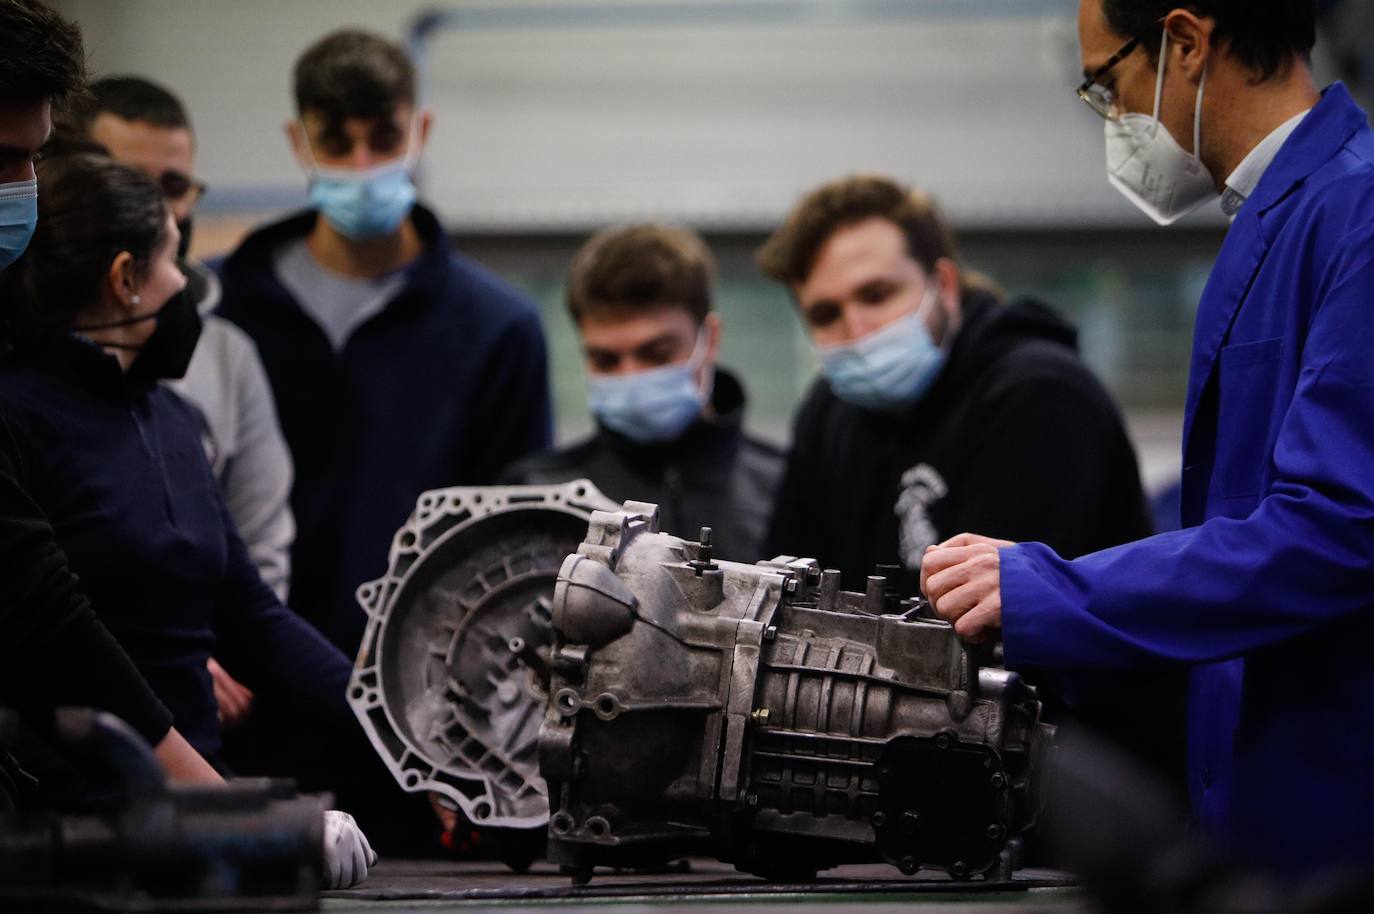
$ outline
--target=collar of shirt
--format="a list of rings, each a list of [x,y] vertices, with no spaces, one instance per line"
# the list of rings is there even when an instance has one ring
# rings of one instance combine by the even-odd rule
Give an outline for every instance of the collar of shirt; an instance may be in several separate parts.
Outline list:
[[[1223,211],[1232,222],[1242,206],[1257,188],[1265,173],[1273,162],[1288,139],[1306,117],[1308,111],[1303,111],[1280,126],[1259,143],[1243,160],[1227,180],[1221,203]]]

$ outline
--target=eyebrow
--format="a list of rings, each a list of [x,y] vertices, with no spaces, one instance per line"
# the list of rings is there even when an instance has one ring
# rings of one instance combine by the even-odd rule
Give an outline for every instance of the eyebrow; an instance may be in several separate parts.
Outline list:
[[[1141,40],[1137,37],[1133,37],[1100,65],[1095,68],[1085,67],[1084,74],[1085,78],[1081,88],[1086,89],[1089,85],[1102,79],[1114,68],[1136,50],[1141,44]]]
[[[630,348],[632,354],[642,353],[657,346],[673,342],[675,336],[669,332],[649,339]],[[584,352],[589,356],[612,356],[618,358],[622,357],[622,353],[617,350],[591,345],[584,345]]]
[[[645,341],[634,348],[636,352],[643,352],[665,344],[674,342],[674,335],[671,333],[665,333]]]
[[[855,287],[852,294],[860,294],[867,290],[894,286],[899,285],[898,281],[888,277],[874,277],[862,283]]]

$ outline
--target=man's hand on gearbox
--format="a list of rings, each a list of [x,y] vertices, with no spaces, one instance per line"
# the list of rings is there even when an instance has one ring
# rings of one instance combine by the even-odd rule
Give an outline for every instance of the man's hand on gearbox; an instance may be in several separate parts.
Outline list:
[[[369,866],[375,864],[378,858],[352,816],[339,810],[326,810],[324,820],[324,870],[322,876],[322,887],[326,889],[337,889],[348,888],[359,884],[366,878]]]
[[[995,637],[1001,629],[1000,548],[1016,545],[1008,541],[965,533],[928,548],[922,562],[921,573],[921,589],[930,601],[937,615],[953,624],[957,634],[970,643],[981,643]]]

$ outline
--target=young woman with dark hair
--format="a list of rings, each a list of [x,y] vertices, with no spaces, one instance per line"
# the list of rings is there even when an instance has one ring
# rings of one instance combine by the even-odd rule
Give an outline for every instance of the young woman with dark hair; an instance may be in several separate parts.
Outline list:
[[[98,155],[78,154],[47,160],[37,166],[44,201],[33,240],[22,257],[0,276],[0,299],[7,301],[9,356],[0,371],[0,399],[6,404],[20,455],[29,470],[29,493],[44,511],[101,619],[131,656],[186,738],[204,756],[214,761],[222,748],[216,703],[206,663],[212,652],[260,697],[313,722],[320,742],[351,732],[356,726],[344,696],[350,665],[345,656],[281,603],[261,580],[229,518],[201,445],[202,423],[198,413],[158,380],[183,374],[199,333],[199,317],[182,292],[186,280],[176,265],[178,231],[160,190],[138,171]],[[345,841],[350,866],[371,855],[360,832],[350,824]]]

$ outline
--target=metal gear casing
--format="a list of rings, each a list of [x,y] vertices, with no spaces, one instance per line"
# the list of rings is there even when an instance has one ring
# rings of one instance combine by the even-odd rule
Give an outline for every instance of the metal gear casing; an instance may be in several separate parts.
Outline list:
[[[768,878],[794,880],[843,863],[886,861],[906,873],[936,866],[955,878],[1010,878],[1009,840],[1033,823],[1039,809],[1040,755],[1052,742],[1035,691],[1016,674],[981,660],[921,599],[901,599],[881,576],[870,577],[864,594],[839,590],[839,572],[821,570],[814,560],[784,557],[750,566],[713,559],[707,529],[697,543],[659,532],[656,506],[627,502],[620,511],[594,513],[586,540],[561,568],[552,603],[553,638],[548,707],[539,739],[541,769],[550,790],[549,858],[585,881],[597,865],[636,866],[703,852]]]
[[[544,712],[543,659],[550,638],[549,603],[559,566],[583,539],[592,511],[616,507],[589,482],[583,479],[559,486],[455,487],[422,493],[412,515],[393,538],[386,575],[359,587],[357,595],[368,620],[346,696],[374,747],[404,790],[439,794],[476,825],[511,828],[541,828],[549,819],[546,789],[538,771],[537,736]]]
[[[695,542],[659,531],[657,506],[632,501],[617,507],[583,480],[561,486],[457,488],[425,493],[393,542],[387,576],[359,588],[368,623],[348,697],[374,745],[405,790],[438,792],[475,824],[547,833],[549,858],[585,881],[596,865],[654,865],[684,854],[708,854],[769,878],[792,880],[844,863],[886,861],[907,874],[934,865],[956,878],[1009,878],[1015,857],[1008,843],[1037,817],[1042,757],[1053,742],[1034,689],[966,644],[919,599],[903,599],[878,575],[861,594],[841,591],[838,572],[823,571],[814,560],[783,557],[753,565],[714,560],[708,530]]]

